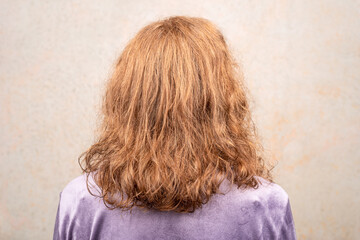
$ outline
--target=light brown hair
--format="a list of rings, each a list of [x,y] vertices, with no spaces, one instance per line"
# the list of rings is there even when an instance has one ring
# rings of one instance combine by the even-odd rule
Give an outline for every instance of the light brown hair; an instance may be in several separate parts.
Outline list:
[[[221,182],[226,179],[240,187],[248,187],[257,188],[259,183],[255,176],[259,176],[271,181],[270,171],[260,153],[262,148],[259,142],[249,109],[249,105],[243,76],[236,61],[230,53],[224,37],[217,27],[208,20],[203,18],[183,16],[172,16],[152,23],[144,27],[127,44],[118,59],[112,75],[107,82],[102,108],[102,123],[97,141],[79,157],[79,163],[82,169],[87,175],[87,183],[89,191],[88,175],[94,173],[95,182],[101,189],[100,196],[108,208],[130,209],[134,206],[147,209],[156,209],[162,211],[191,212],[208,202],[213,194],[218,193]]]

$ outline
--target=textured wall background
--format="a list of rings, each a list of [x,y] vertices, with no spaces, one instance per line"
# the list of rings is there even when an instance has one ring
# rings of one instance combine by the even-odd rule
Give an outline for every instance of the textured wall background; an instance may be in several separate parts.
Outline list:
[[[253,96],[254,115],[269,158],[277,163],[275,180],[288,192],[293,210],[298,239],[354,239],[360,235],[360,135],[360,38],[359,1],[352,0],[340,1],[226,1],[214,0],[203,3],[191,0],[163,1],[0,1],[0,104],[1,108],[0,121],[1,126],[0,143],[0,239],[51,239],[59,194],[66,183],[81,173],[76,158],[92,143],[103,84],[110,72],[112,65],[127,41],[145,24],[169,15],[188,15],[205,17],[214,22],[223,32],[233,52],[243,66],[247,82]]]

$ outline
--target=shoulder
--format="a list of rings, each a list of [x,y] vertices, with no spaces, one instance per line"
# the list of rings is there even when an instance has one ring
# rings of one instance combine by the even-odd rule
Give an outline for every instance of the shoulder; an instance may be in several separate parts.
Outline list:
[[[228,189],[230,194],[229,193],[229,198],[231,197],[234,201],[238,202],[251,201],[257,201],[261,203],[272,202],[276,202],[281,205],[286,205],[288,201],[289,197],[286,191],[279,185],[273,182],[271,182],[259,176],[255,176],[256,179],[259,184],[258,184],[257,188],[239,188],[236,184],[230,185],[229,181],[224,182],[220,188],[221,190],[226,192],[226,189]]]
[[[231,190],[229,191],[224,204],[226,205],[227,217],[233,221],[235,220],[236,224],[248,234],[249,234],[248,239],[296,239],[293,220],[290,206],[289,197],[286,191],[279,185],[273,182],[271,182],[260,177],[256,177],[259,184],[257,188],[239,188],[235,185],[231,186]]]
[[[86,177],[83,173],[82,175],[78,176],[67,183],[63,189],[62,188],[61,195],[62,197],[76,195],[84,190],[84,184],[86,184]]]
[[[259,178],[260,182],[262,183],[259,187],[259,195],[260,193],[263,200],[263,210],[264,228],[267,229],[265,236],[269,236],[270,239],[273,236],[278,236],[279,239],[296,239],[295,226],[293,218],[292,211],[290,204],[290,200],[288,195],[286,191],[279,185],[275,183],[272,183],[261,178]]]
[[[66,185],[63,189],[60,194],[61,196],[61,201],[64,202],[74,203],[80,200],[88,199],[93,197],[90,193],[88,189],[88,187],[89,187],[92,193],[97,194],[99,193],[99,189],[97,185],[95,183],[91,173],[87,178],[87,174],[81,174],[81,175],[74,178],[66,184]]]
[[[87,175],[83,174],[79,176],[78,176],[75,178],[74,178],[66,184],[62,191],[62,193],[76,193],[83,189],[83,186],[86,181],[86,176]]]
[[[225,199],[224,203],[226,207],[232,209],[228,211],[239,213],[246,213],[247,219],[251,218],[259,220],[263,221],[265,219],[274,219],[283,218],[286,214],[288,210],[289,206],[289,197],[286,191],[279,185],[273,182],[271,182],[260,177],[256,177],[259,183],[257,188],[238,188],[236,184],[230,186],[230,191],[222,197]]]
[[[54,232],[53,239],[90,239],[91,229],[95,216],[101,214],[105,207],[103,207],[101,199],[94,196],[88,191],[88,186],[93,194],[97,195],[98,188],[95,184],[91,175],[87,178],[87,174],[83,174],[69,181],[60,193],[60,201],[59,201]]]
[[[259,185],[256,189],[246,190],[243,194],[249,198],[250,202],[264,211],[269,213],[271,217],[278,217],[286,213],[287,209],[289,206],[289,196],[287,192],[278,184],[274,182],[271,182],[265,179],[260,177],[256,177],[258,181]],[[269,215],[266,216],[269,217]]]
[[[287,203],[288,203],[289,199],[288,193],[279,185],[273,182],[271,182],[265,179],[260,177],[256,177],[259,183],[258,189],[255,189],[258,191],[255,191],[258,196],[265,201],[269,203],[270,207],[275,204],[278,205],[286,207]]]

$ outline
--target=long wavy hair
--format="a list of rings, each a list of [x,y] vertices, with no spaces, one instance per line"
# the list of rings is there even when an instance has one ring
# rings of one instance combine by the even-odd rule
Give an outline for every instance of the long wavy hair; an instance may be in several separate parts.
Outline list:
[[[113,72],[108,80],[103,98],[101,127],[95,144],[79,156],[78,161],[87,178],[87,186],[90,193],[89,180],[90,172],[101,190],[97,196],[101,197],[108,208],[128,210],[136,206],[146,209],[156,209],[162,211],[193,212],[207,202],[213,194],[218,193],[221,182],[226,179],[239,187],[248,187],[257,188],[260,183],[256,175],[272,182],[271,170],[261,156],[263,152],[256,133],[256,129],[250,114],[247,92],[239,65],[230,53],[224,37],[217,27],[208,20],[203,18],[183,16],[172,16],[149,24],[140,30],[128,43],[117,60]]]

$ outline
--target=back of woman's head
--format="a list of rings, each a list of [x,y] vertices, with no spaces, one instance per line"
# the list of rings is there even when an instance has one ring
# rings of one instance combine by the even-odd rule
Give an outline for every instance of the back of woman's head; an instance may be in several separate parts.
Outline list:
[[[96,143],[78,158],[85,173],[94,173],[94,178],[101,191],[100,196],[109,208],[130,209],[134,206],[157,209],[161,211],[192,212],[207,202],[213,194],[217,193],[221,182],[225,179],[240,186],[256,188],[259,184],[255,176],[260,176],[271,181],[270,173],[259,153],[261,147],[256,138],[256,130],[251,117],[242,75],[229,50],[222,34],[210,21],[202,18],[174,16],[147,25],[127,44],[117,61],[114,71],[107,84],[106,92],[103,99],[103,116],[101,130]]]

